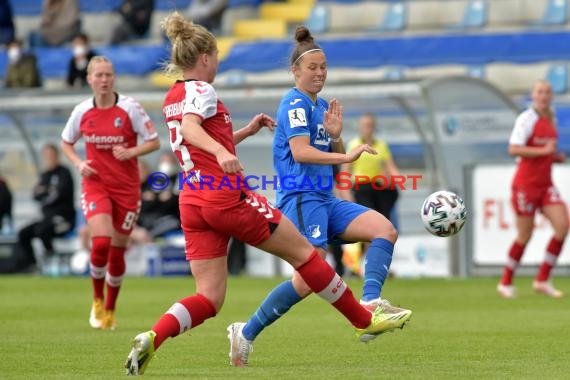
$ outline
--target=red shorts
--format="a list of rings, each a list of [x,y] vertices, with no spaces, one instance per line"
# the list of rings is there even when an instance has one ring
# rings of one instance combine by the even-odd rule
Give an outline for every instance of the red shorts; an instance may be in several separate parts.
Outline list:
[[[135,191],[131,194],[126,195],[122,194],[119,195],[111,191],[101,184],[96,182],[84,182],[81,197],[81,205],[86,221],[92,216],[99,214],[107,214],[111,215],[114,229],[120,233],[128,235],[130,234],[139,215],[141,202],[140,190]]]
[[[516,214],[520,216],[533,216],[536,210],[549,205],[560,204],[564,204],[556,187],[552,185],[552,186],[545,188],[524,188],[513,186],[512,191],[511,203]]]
[[[244,193],[239,204],[228,209],[209,208],[186,204],[180,204],[181,223],[186,243],[186,259],[191,260],[208,259],[226,256],[229,239],[233,237],[252,246],[257,246],[269,238],[281,220],[282,213],[268,202],[266,198],[258,194],[251,192],[247,194]]]

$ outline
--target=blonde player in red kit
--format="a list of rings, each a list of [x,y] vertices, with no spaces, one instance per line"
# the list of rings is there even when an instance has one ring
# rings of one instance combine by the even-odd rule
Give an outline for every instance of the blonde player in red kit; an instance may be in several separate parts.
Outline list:
[[[560,299],[564,293],[554,288],[550,280],[550,273],[560,253],[567,234],[569,225],[567,208],[553,182],[551,174],[553,163],[565,161],[565,155],[557,152],[558,135],[553,110],[551,109],[552,93],[551,85],[547,81],[541,80],[535,83],[532,92],[533,105],[518,116],[509,143],[509,153],[520,158],[512,184],[512,195],[511,202],[516,215],[517,236],[509,252],[503,276],[497,287],[498,294],[506,298],[516,297],[516,290],[513,284],[513,276],[524,252],[525,247],[531,237],[534,226],[534,214],[537,209],[548,219],[554,231],[553,236],[547,246],[544,261],[540,266],[532,286],[537,293]]]
[[[134,339],[125,366],[128,374],[135,375],[143,374],[154,353],[167,338],[174,337],[198,326],[219,312],[225,299],[227,282],[227,246],[231,236],[282,258],[291,264],[314,292],[331,304],[348,319],[355,328],[357,336],[365,334],[378,335],[394,327],[393,322],[380,316],[377,309],[371,312],[359,304],[346,284],[320,256],[312,246],[297,230],[295,226],[263,197],[236,184],[243,168],[235,153],[235,145],[265,127],[273,129],[275,122],[264,114],[257,114],[247,126],[234,132],[230,115],[211,84],[215,80],[218,63],[218,51],[215,37],[208,30],[187,20],[175,12],[162,23],[172,46],[170,67],[181,73],[184,80],[176,82],[166,95],[163,111],[170,133],[171,146],[185,174],[184,187],[179,197],[181,221],[186,243],[186,255],[195,281],[196,293],[174,303],[149,331],[138,334]],[[232,363],[239,359],[232,357]],[[329,115],[334,118],[340,115]]]
[[[90,272],[92,280],[94,299],[90,315],[89,323],[94,328],[115,329],[116,323],[114,312],[116,303],[126,266],[124,256],[130,233],[138,216],[141,200],[137,157],[158,149],[160,145],[157,133],[146,111],[132,98],[114,92],[114,71],[112,63],[104,56],[96,56],[89,61],[87,80],[95,96],[84,101],[75,107],[62,133],[62,150],[83,177],[82,184],[81,206],[91,234]],[[86,146],[86,160],[82,159],[76,152],[74,145],[82,136]],[[137,136],[142,137],[143,143],[137,146]],[[105,296],[105,282],[107,291]]]

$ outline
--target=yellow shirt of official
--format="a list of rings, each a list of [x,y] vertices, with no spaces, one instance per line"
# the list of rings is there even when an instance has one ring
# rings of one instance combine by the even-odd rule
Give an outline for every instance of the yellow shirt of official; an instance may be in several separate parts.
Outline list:
[[[372,178],[377,175],[385,175],[384,170],[384,165],[391,157],[391,153],[387,144],[382,140],[376,140],[372,146],[379,154],[374,155],[364,152],[358,159],[352,163],[352,175],[361,175],[368,176],[368,178]],[[347,147],[346,151],[349,152],[359,145],[365,144],[361,138],[355,138],[350,141]]]

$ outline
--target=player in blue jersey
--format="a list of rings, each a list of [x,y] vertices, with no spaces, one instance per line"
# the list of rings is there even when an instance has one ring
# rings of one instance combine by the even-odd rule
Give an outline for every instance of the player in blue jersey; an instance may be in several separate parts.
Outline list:
[[[295,85],[282,99],[277,112],[277,123],[273,146],[274,166],[280,181],[277,193],[277,205],[287,217],[293,221],[299,230],[311,243],[324,258],[328,242],[338,240],[353,242],[371,242],[366,255],[363,294],[360,303],[371,309],[382,307],[385,318],[398,321],[392,328],[402,327],[410,319],[412,311],[392,306],[384,299],[380,298],[382,287],[390,266],[397,232],[389,220],[376,211],[357,204],[336,198],[333,194],[332,165],[354,162],[362,153],[376,154],[374,150],[366,144],[358,146],[349,153],[345,152],[341,136],[343,119],[342,105],[334,98],[329,103],[318,95],[325,83],[327,72],[327,63],[324,51],[316,44],[307,27],[301,26],[296,29],[295,39],[297,43],[291,57],[291,71],[294,75]],[[253,341],[258,334],[311,292],[296,271],[293,278],[275,287],[247,323],[233,323],[228,328],[230,343],[231,365],[247,363]],[[368,341],[376,336],[361,336],[361,341]]]

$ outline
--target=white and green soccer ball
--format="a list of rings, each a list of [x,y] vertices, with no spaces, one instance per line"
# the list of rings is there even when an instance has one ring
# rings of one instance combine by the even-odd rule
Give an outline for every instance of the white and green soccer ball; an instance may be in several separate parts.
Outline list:
[[[453,192],[442,190],[430,194],[424,201],[421,210],[421,217],[423,224],[427,231],[436,236],[443,237],[449,237],[455,235],[461,230],[465,223],[467,218],[467,210],[464,202],[461,197]]]

